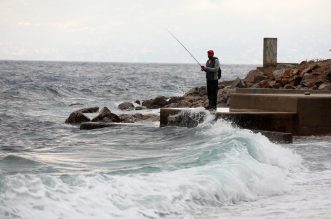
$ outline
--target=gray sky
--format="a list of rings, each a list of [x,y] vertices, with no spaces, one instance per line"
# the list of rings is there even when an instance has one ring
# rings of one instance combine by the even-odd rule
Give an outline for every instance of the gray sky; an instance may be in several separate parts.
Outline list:
[[[194,61],[164,29],[170,29],[191,51],[199,61],[204,62],[206,58],[206,51],[213,48],[223,64],[257,64],[262,63],[262,51],[263,37],[278,37],[278,62],[297,62],[308,59],[320,59],[331,58],[331,0],[325,0],[151,0],[0,0],[0,59],[86,61],[135,62],[162,62],[189,63]]]

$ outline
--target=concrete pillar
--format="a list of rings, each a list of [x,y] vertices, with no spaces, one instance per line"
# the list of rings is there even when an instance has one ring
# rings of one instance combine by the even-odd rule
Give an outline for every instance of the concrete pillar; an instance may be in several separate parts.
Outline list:
[[[277,38],[264,38],[263,55],[263,67],[272,66],[276,65],[277,63]]]

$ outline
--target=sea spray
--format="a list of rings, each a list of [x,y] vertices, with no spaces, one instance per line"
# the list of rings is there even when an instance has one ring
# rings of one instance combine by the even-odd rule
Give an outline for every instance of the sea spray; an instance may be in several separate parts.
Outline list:
[[[19,174],[2,176],[0,180],[1,189],[0,197],[1,202],[0,213],[8,218],[18,216],[25,218],[88,218],[92,217],[103,218],[157,218],[164,217],[175,218],[194,217],[206,214],[205,209],[218,209],[225,205],[232,205],[239,202],[256,200],[260,197],[283,194],[288,191],[287,181],[291,170],[301,167],[301,158],[289,150],[267,140],[264,136],[236,128],[224,121],[221,120],[213,124],[204,123],[200,126],[194,128],[197,135],[201,134],[207,137],[202,144],[193,146],[177,152],[185,159],[168,160],[175,168],[154,172],[122,174],[107,173],[64,175]]]

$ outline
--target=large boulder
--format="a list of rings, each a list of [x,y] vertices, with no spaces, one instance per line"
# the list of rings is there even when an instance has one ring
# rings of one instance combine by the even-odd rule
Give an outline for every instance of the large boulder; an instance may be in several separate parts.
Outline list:
[[[90,120],[89,118],[85,116],[82,112],[78,111],[74,111],[76,112],[72,112],[69,116],[65,121],[66,124],[79,124],[85,122],[89,122]]]
[[[134,105],[132,103],[128,102],[124,102],[118,105],[118,109],[123,110],[130,111],[134,109]]]
[[[268,78],[264,73],[257,69],[255,70],[253,70],[248,73],[244,79],[245,82],[247,83],[254,84],[261,81],[266,79]]]
[[[97,116],[90,121],[95,122],[121,122],[121,119],[116,114],[112,113],[111,112],[107,107],[104,107],[100,112],[98,116]]]

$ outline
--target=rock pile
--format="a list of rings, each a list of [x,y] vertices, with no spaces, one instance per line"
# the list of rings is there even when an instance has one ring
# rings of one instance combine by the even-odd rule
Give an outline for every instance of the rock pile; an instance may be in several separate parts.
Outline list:
[[[290,89],[327,90],[331,90],[331,60],[325,60],[323,61],[310,61],[308,62],[304,61],[297,65],[285,64],[280,64],[274,67],[262,68],[258,68],[249,72],[245,78],[244,81],[247,87],[259,88]]]
[[[99,112],[95,110],[100,108],[98,107],[95,107],[91,108],[83,109],[72,112],[69,116],[65,121],[65,123],[75,125],[77,125],[89,122],[89,126],[95,124],[96,127],[100,127],[102,126],[106,127],[106,125],[101,124],[104,123],[132,123],[142,121],[159,121],[159,116],[154,114],[142,114],[138,113],[134,114],[122,114],[118,115],[111,112],[107,107],[103,107],[97,116],[92,119],[88,118],[84,113],[94,113]]]

